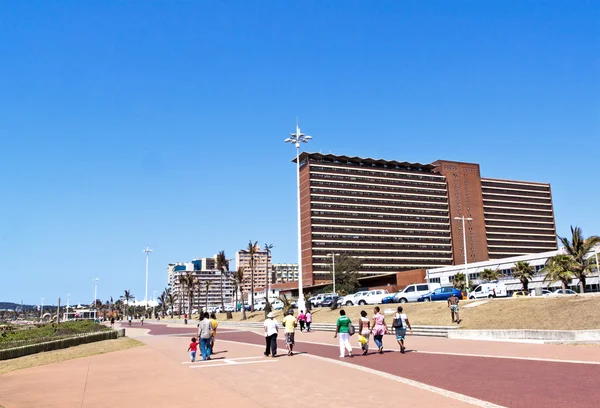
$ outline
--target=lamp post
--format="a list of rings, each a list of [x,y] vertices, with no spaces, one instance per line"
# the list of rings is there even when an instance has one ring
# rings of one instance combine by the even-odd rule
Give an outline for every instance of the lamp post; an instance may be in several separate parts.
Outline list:
[[[68,321],[69,319],[69,314],[70,298],[70,294],[67,294],[67,300],[66,313],[66,317],[65,321]]]
[[[302,260],[301,233],[301,225],[300,180],[300,164],[299,159],[300,143],[306,143],[313,138],[300,132],[300,129],[297,121],[296,128],[296,132],[290,134],[290,138],[285,139],[284,142],[294,144],[296,148],[297,178],[298,195],[297,196],[297,207],[298,212],[297,216],[298,230],[298,285],[299,295],[297,303],[298,310],[305,310],[305,303],[303,291]]]
[[[41,301],[40,317],[40,321],[42,321],[43,317],[43,311],[44,303],[44,299],[42,296]]]
[[[328,254],[327,256],[332,258],[332,275],[333,291],[334,295],[336,293],[336,289],[335,272],[335,256],[339,256],[339,254],[331,253],[332,254]]]
[[[147,247],[143,252],[147,253],[146,254],[146,271],[145,292],[145,307],[147,310],[147,305],[148,285],[148,266],[149,254],[154,251],[150,250],[147,245]]]
[[[94,304],[93,302],[94,308],[94,320],[96,320],[97,316],[97,283],[100,279],[96,277],[92,280],[94,283]]]
[[[467,265],[468,261],[467,256],[467,247],[466,242],[467,244],[466,238],[465,221],[471,221],[474,219],[472,218],[467,217],[461,216],[463,217],[454,217],[454,220],[462,220],[463,241],[464,251],[464,264],[465,268],[464,271],[466,283],[466,286],[468,289],[469,285],[469,281]]]

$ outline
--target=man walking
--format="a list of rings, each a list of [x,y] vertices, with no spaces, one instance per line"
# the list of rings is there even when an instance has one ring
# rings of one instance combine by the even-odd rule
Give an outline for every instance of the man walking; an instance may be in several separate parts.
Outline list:
[[[303,332],[305,325],[305,315],[301,309],[297,319],[300,326],[301,333],[302,332]]]
[[[272,357],[276,357],[277,351],[277,338],[279,326],[277,322],[274,318],[274,313],[270,312],[267,316],[267,318],[264,323],[266,347],[264,354],[267,358],[270,354]]]
[[[286,345],[288,349],[288,356],[293,356],[294,337],[295,331],[295,327],[297,326],[297,322],[293,315],[293,311],[294,310],[290,309],[287,316],[282,320],[282,322],[285,328],[284,332],[285,336]]]
[[[459,313],[459,309],[458,305],[459,303],[459,299],[453,292],[450,297],[448,299],[448,307],[450,308],[452,320],[453,323],[460,323]]]
[[[210,353],[210,343],[212,336],[212,324],[209,318],[209,315],[206,311],[203,315],[203,320],[199,323],[198,328],[198,337],[200,340],[201,352],[203,360],[211,360]]]

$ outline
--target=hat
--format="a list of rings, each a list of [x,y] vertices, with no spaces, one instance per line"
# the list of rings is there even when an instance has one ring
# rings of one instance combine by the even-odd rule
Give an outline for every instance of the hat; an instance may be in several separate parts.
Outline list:
[[[293,309],[289,309],[288,312],[289,315],[293,315],[294,313]]]
[[[267,314],[267,318],[273,318],[275,317],[274,313],[271,312]]]

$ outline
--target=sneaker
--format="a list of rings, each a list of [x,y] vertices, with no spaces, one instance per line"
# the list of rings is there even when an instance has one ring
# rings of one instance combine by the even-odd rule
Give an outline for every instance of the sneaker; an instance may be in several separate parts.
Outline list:
[[[346,356],[344,355],[340,355],[339,358],[343,358]]]

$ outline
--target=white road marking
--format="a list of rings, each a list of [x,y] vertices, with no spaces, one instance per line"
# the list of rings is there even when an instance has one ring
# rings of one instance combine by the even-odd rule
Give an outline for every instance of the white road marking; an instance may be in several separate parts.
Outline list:
[[[245,361],[241,362],[227,361],[226,360],[224,364],[219,363],[217,364],[202,364],[189,366],[189,368],[201,368],[216,367],[223,366],[238,365],[245,364],[266,363],[274,363],[278,361],[276,360],[261,360],[259,361]],[[205,363],[207,362],[202,362]]]
[[[543,358],[527,357],[511,356],[493,355],[477,354],[459,353],[445,352],[423,351],[415,350],[414,352],[420,354],[448,355],[455,356],[478,357],[490,358],[505,359],[519,360],[536,361],[549,362],[566,363],[579,364],[600,365],[600,362],[596,361],[569,360]]]
[[[242,357],[225,359],[221,359],[209,360],[210,361],[218,362],[219,361],[228,360],[233,361],[242,360],[259,359],[263,359],[266,357],[262,356],[253,356],[251,357]],[[199,359],[194,363],[205,362],[200,359]],[[192,364],[192,363],[188,361],[189,362],[182,362],[182,364]]]

